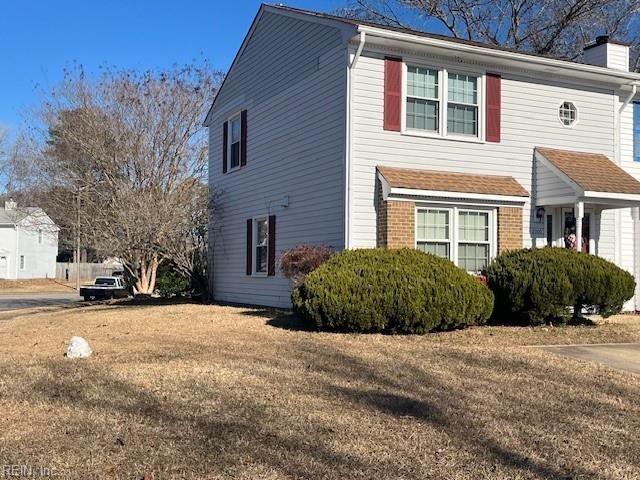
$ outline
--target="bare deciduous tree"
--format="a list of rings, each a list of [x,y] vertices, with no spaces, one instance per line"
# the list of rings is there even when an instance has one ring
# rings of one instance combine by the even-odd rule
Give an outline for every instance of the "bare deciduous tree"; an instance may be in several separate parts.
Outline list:
[[[598,35],[605,34],[630,43],[634,51],[632,65],[639,69],[638,50],[640,46],[640,2],[635,0],[399,0],[353,0],[353,7],[339,10],[339,14],[388,25],[430,31],[437,25],[447,34],[457,38],[472,40],[534,53],[573,60],[579,59],[584,46]]]
[[[188,66],[157,73],[105,70],[97,80],[90,80],[81,69],[67,72],[63,81],[47,98],[39,111],[40,128],[34,128],[29,135],[30,153],[17,158],[13,170],[20,173],[21,188],[46,192],[46,209],[74,233],[75,242],[119,257],[139,293],[151,293],[154,289],[158,265],[167,259],[175,262],[180,246],[189,251],[194,248],[183,241],[196,227],[193,220],[206,210],[207,147],[202,121],[220,81],[220,74],[205,67]]]

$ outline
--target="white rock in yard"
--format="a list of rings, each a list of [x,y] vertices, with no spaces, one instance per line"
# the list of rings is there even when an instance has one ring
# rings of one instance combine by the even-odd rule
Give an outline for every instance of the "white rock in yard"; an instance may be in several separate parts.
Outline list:
[[[66,354],[67,358],[87,358],[92,354],[92,350],[87,341],[83,337],[75,336],[70,339],[67,349]]]

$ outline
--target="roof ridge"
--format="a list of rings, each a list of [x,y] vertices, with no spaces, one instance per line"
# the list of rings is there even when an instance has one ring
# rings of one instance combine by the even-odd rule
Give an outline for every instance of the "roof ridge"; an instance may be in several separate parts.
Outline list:
[[[467,45],[520,54],[532,57],[563,61],[571,64],[582,65],[590,65],[584,63],[571,60],[557,56],[530,52],[520,49],[502,46],[476,40],[466,39],[443,34],[403,27],[396,27],[392,26],[365,20],[353,19],[332,14],[297,7],[293,7],[282,4],[266,3],[264,5],[275,9],[314,16],[321,18],[334,20],[353,25],[361,25],[393,31],[402,33],[411,34]]]

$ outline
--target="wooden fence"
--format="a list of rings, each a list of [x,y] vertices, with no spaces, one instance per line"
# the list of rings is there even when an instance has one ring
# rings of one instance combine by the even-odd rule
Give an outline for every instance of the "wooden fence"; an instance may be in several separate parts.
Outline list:
[[[56,263],[56,279],[61,280],[74,280],[76,277],[76,269],[79,265],[80,273],[80,278],[83,280],[92,280],[96,277],[101,276],[111,276],[114,271],[121,271],[123,267],[108,267],[98,263]]]

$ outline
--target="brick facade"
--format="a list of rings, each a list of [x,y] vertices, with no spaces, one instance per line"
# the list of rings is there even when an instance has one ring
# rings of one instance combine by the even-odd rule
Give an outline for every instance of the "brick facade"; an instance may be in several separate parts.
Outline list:
[[[523,211],[521,207],[500,207],[498,210],[498,254],[508,250],[514,250],[523,248]]]
[[[377,197],[377,248],[415,248],[415,203],[407,201],[387,200],[382,200],[382,194],[378,190]],[[523,210],[519,207],[499,207],[498,212],[498,236],[497,243],[498,253],[508,250],[523,249]]]
[[[382,198],[381,188],[378,188],[376,205],[377,209],[377,247],[382,248],[415,248],[415,202],[390,200],[384,201]]]

